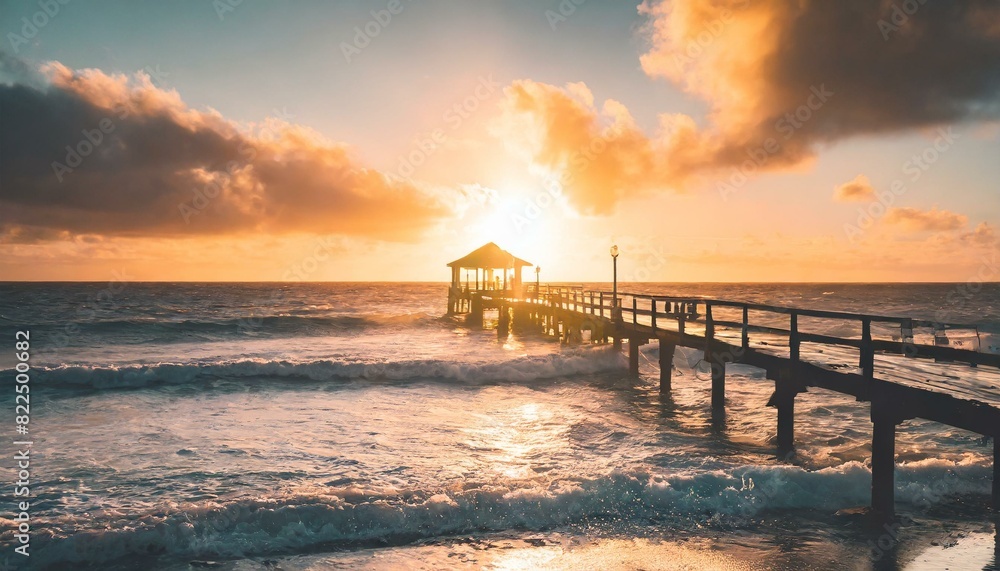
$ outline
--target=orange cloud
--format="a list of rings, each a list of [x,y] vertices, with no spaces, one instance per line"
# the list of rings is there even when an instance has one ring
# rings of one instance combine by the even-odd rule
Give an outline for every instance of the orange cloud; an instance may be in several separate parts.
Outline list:
[[[0,105],[4,110],[4,128],[0,133],[0,169],[5,175],[0,194],[0,239],[7,241],[43,241],[71,234],[138,236],[216,235],[248,232],[337,234],[395,239],[411,238],[450,212],[442,199],[410,182],[393,178],[360,165],[347,145],[330,142],[313,131],[274,117],[258,125],[240,126],[213,111],[188,108],[177,92],[159,89],[142,73],[132,78],[90,70],[74,71],[54,62],[43,69],[49,84],[43,88],[14,83],[0,85]]]
[[[841,202],[856,201],[874,201],[876,197],[874,190],[868,178],[864,174],[860,174],[854,179],[835,188],[834,195],[834,199]]]
[[[993,226],[986,222],[982,222],[974,229],[970,232],[961,235],[961,240],[967,244],[975,246],[995,246],[998,242],[998,237]]]
[[[695,176],[723,169],[740,170],[740,179],[753,172],[789,168],[815,156],[818,146],[852,136],[904,131],[971,118],[997,117],[1000,109],[991,104],[1000,93],[1000,37],[993,32],[1000,24],[1000,6],[983,0],[923,4],[907,25],[886,38],[878,21],[890,17],[892,2],[757,0],[649,0],[638,8],[649,20],[644,31],[650,47],[640,58],[643,70],[650,76],[667,78],[709,104],[708,125],[701,127],[685,115],[663,114],[653,136],[642,133],[623,104],[609,99],[598,107],[585,84],[570,84],[563,88],[526,80],[516,82],[505,90],[505,114],[500,135],[535,166],[564,179],[569,201],[586,212],[606,211],[624,197],[652,189],[681,189]],[[860,183],[839,193],[838,198],[859,200],[870,195]]]
[[[621,199],[651,190],[675,187],[685,176],[682,165],[690,158],[699,159],[705,142],[701,139],[693,120],[683,115],[661,117],[661,125],[656,137],[650,139],[639,129],[625,106],[614,100],[606,100],[599,109],[595,106],[592,93],[584,83],[573,83],[561,88],[529,80],[518,80],[504,90],[505,98],[501,105],[502,115],[496,123],[494,133],[501,137],[507,146],[553,177],[567,193],[568,201],[586,213],[605,212]]]
[[[969,219],[965,216],[945,210],[941,210],[935,207],[927,211],[909,207],[889,208],[883,219],[885,223],[901,227],[905,230],[914,232],[941,231],[951,231],[960,229],[966,226]]]

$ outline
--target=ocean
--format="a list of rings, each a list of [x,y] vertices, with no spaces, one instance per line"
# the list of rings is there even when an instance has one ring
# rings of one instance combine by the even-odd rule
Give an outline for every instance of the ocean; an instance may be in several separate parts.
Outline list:
[[[760,370],[729,366],[726,419],[713,424],[700,352],[677,348],[672,396],[660,399],[655,342],[642,348],[640,379],[629,379],[626,358],[605,345],[567,346],[532,334],[498,340],[495,331],[472,329],[446,315],[446,286],[421,283],[0,283],[0,361],[4,390],[4,496],[1,559],[14,569],[499,569],[998,569],[1000,542],[988,512],[993,443],[979,435],[916,419],[900,425],[897,438],[897,504],[901,525],[874,529],[852,509],[869,503],[871,426],[867,402],[814,388],[796,398],[796,456],[782,459],[775,454],[775,410],[765,406],[774,386]],[[1000,284],[621,284],[622,291],[710,297],[947,321],[972,325],[954,339],[996,353],[1000,334]],[[30,439],[30,559],[15,554],[15,517],[13,440]],[[14,435],[15,332],[30,331],[30,435]],[[975,390],[996,395],[997,386],[977,386]]]

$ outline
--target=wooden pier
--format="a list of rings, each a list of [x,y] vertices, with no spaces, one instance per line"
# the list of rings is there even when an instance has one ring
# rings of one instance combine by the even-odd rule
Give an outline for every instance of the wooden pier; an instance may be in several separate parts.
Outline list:
[[[896,317],[805,309],[712,299],[617,293],[585,290],[581,288],[530,286],[520,296],[508,291],[474,293],[469,321],[482,323],[484,306],[498,308],[498,334],[505,339],[509,331],[533,331],[560,336],[565,342],[627,343],[630,375],[639,376],[639,347],[655,339],[659,344],[660,394],[670,394],[673,355],[677,346],[704,350],[704,359],[711,368],[711,405],[715,416],[725,414],[726,363],[741,363],[763,369],[776,386],[767,405],[777,408],[777,446],[781,454],[793,450],[795,396],[811,387],[820,387],[870,402],[872,427],[871,504],[874,513],[886,518],[894,517],[895,427],[909,419],[922,418],[992,437],[994,458],[992,497],[994,513],[1000,513],[1000,390],[991,391],[988,398],[969,391],[970,376],[1000,388],[1000,355],[942,344],[939,332],[960,326]],[[916,375],[905,366],[912,358],[933,360],[934,375]],[[814,332],[832,324],[857,331],[851,336],[835,336]],[[914,331],[927,331],[934,343],[916,343]]]

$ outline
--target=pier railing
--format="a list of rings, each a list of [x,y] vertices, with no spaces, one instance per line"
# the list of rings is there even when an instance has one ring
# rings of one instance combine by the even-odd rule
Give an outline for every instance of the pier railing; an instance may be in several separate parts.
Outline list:
[[[654,334],[660,331],[689,332],[692,325],[697,327],[697,333],[710,341],[725,332],[738,335],[742,348],[750,349],[753,333],[768,334],[767,342],[773,342],[774,336],[784,337],[791,360],[798,360],[802,343],[850,347],[858,350],[858,365],[869,379],[874,372],[874,357],[877,352],[893,353],[910,357],[962,362],[1000,367],[1000,355],[982,352],[978,327],[974,325],[947,323],[894,316],[796,308],[757,303],[694,297],[682,297],[618,292],[617,306],[620,310],[620,326],[649,328]],[[556,306],[569,311],[611,319],[615,305],[614,292],[586,289],[580,286],[540,286],[537,292],[532,284],[527,301]],[[963,330],[969,332],[968,348],[952,347],[945,331]],[[852,324],[856,334],[848,336],[813,332],[808,329],[824,329],[821,324],[838,326],[840,330]],[[917,343],[913,331],[926,328],[935,344]]]

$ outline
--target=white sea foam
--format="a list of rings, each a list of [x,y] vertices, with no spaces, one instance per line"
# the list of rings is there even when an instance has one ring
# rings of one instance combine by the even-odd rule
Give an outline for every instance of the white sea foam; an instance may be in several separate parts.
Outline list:
[[[77,516],[64,516],[56,527],[80,532],[39,540],[36,563],[43,565],[100,564],[155,553],[174,559],[209,557],[237,557],[295,552],[319,545],[400,544],[417,538],[497,530],[542,530],[574,523],[597,523],[622,519],[690,525],[696,523],[741,527],[752,526],[767,510],[808,509],[830,512],[867,503],[871,473],[866,466],[852,462],[812,472],[793,466],[753,466],[675,475],[644,472],[617,472],[595,479],[560,480],[526,485],[494,481],[451,489],[426,491],[383,487],[308,487],[279,497],[171,506],[157,512],[123,514],[111,511],[96,515],[100,521],[80,522]],[[957,495],[989,493],[990,467],[983,462],[927,461],[901,465],[898,472],[898,500],[902,509],[918,510]]]

